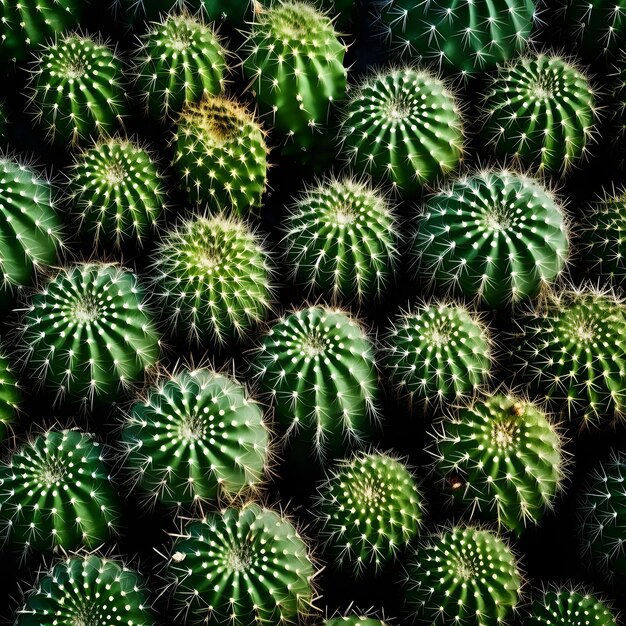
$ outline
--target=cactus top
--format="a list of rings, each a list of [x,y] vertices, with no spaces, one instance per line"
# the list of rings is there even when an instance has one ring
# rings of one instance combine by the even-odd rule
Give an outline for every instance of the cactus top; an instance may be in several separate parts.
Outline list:
[[[548,589],[536,598],[528,611],[528,615],[522,622],[523,626],[616,626],[617,622],[616,617],[605,603],[592,594],[580,589],[573,589],[562,587]]]

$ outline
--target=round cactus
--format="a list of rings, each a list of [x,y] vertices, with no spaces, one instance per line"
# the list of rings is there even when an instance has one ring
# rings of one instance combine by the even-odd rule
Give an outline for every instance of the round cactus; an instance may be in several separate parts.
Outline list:
[[[34,295],[26,309],[20,330],[21,347],[32,374],[48,388],[56,393],[56,401],[66,398],[79,401],[85,409],[90,408],[95,401],[110,402],[117,400],[121,389],[142,382],[145,370],[156,363],[159,355],[160,338],[150,314],[146,309],[144,293],[134,274],[114,264],[85,263],[66,268],[50,279],[41,291]]]
[[[182,536],[174,544],[167,571],[173,586],[173,601],[180,615],[184,615],[188,624],[205,624],[209,622],[218,626],[248,626],[252,623],[262,623],[268,626],[278,626],[296,622],[308,609],[313,598],[312,582],[315,572],[306,544],[290,521],[273,511],[262,508],[256,504],[249,504],[240,509],[228,508],[220,514],[210,514],[200,522],[191,522],[183,529]]]
[[[161,302],[164,313],[176,328],[186,332],[196,341],[210,340],[219,343],[243,338],[270,312],[272,298],[271,273],[268,255],[257,236],[246,223],[236,218],[198,216],[185,221],[167,233],[160,245],[154,258],[154,271],[155,295]]]
[[[394,216],[385,195],[368,184],[348,177],[326,179],[306,189],[287,220],[284,242],[286,247],[285,264],[293,269],[293,275],[297,283],[305,285],[311,294],[321,294],[335,303],[355,300],[359,302],[381,296],[393,276],[398,250],[399,234]]]
[[[218,95],[224,88],[226,67],[225,52],[212,26],[206,25],[200,17],[193,17],[185,13],[181,15],[172,14],[164,17],[162,22],[156,25],[143,37],[139,50],[134,54],[138,89],[144,96],[148,113],[153,117],[164,121],[181,112],[184,106],[191,102],[198,102],[206,95]]]
[[[121,125],[127,113],[126,96],[123,80],[123,64],[112,49],[94,38],[71,34],[61,37],[44,49],[36,63],[29,82],[30,106],[36,120],[43,128],[49,140],[60,145],[75,146],[102,135],[110,135]]]
[[[486,119],[482,131],[488,141],[498,153],[512,156],[525,165],[551,175],[564,175],[585,156],[592,141],[597,113],[594,91],[586,77],[572,62],[555,55],[540,54],[519,59],[500,69],[493,79],[483,101],[483,106]]]
[[[155,622],[151,610],[148,590],[140,576],[119,562],[94,555],[86,555],[82,557],[71,557],[59,562],[44,576],[39,580],[38,586],[27,594],[24,607],[18,614],[15,626],[39,626],[44,623],[64,625],[133,626],[152,626]]]
[[[563,478],[564,459],[560,435],[539,407],[512,395],[497,394],[480,400],[461,410],[451,419],[443,419],[435,430],[436,468],[451,495],[474,515],[497,520],[499,525],[520,535],[529,524],[538,524],[546,509],[552,507]]]
[[[178,128],[174,138],[176,150],[173,164],[180,174],[190,201],[197,204],[209,203],[209,209],[221,209],[230,210],[242,216],[261,205],[261,199],[267,185],[268,151],[265,141],[265,133],[249,111],[234,100],[219,96],[205,98],[200,104],[191,104],[185,108],[178,121]]]
[[[352,615],[347,615],[345,616],[335,617],[324,620],[324,626],[388,626],[384,621],[372,617]]]
[[[0,466],[0,539],[25,552],[31,550],[48,551],[58,548],[68,551],[83,547],[92,549],[107,541],[117,529],[120,510],[115,491],[112,485],[101,446],[88,435],[75,430],[49,431],[37,437],[12,455],[7,463]]]
[[[521,585],[521,577],[515,558],[507,544],[494,533],[470,527],[455,527],[440,534],[418,549],[407,568],[406,595],[407,605],[411,612],[435,625],[451,626],[456,623],[468,626],[492,626],[505,623],[518,605]]]
[[[350,569],[357,575],[372,568],[378,569],[393,561],[399,552],[418,534],[421,523],[423,498],[411,473],[402,462],[386,454],[374,453],[366,454],[362,453],[349,460],[341,462],[319,489],[319,499],[317,505],[320,528],[319,537],[337,564]]]
[[[418,262],[418,274],[436,291],[466,298],[474,298],[492,309],[498,309],[538,295],[543,287],[553,281],[563,270],[569,247],[566,223],[562,209],[553,194],[536,180],[510,171],[482,171],[454,180],[448,187],[430,197],[426,202],[418,223],[414,246]]]
[[[76,157],[68,182],[69,198],[73,206],[73,212],[77,219],[77,232],[93,242],[94,248],[101,244],[113,244],[117,249],[127,244],[141,244],[157,227],[164,211],[166,191],[163,179],[147,151],[133,142],[122,139],[112,139],[100,142]]]
[[[14,371],[8,359],[4,354],[0,353],[0,443],[4,440],[10,427],[16,420],[16,414],[19,409],[19,405],[21,401],[21,394]]]
[[[391,384],[396,388],[400,396],[407,397],[410,403],[439,404],[454,402],[474,396],[489,379],[491,367],[491,339],[487,328],[478,316],[462,305],[449,302],[438,302],[424,305],[401,314],[387,335],[382,350],[382,359],[389,375]]]
[[[404,195],[414,195],[421,186],[454,169],[459,165],[463,152],[464,139],[460,108],[454,95],[439,78],[429,72],[406,67],[377,74],[362,81],[355,89],[346,107],[340,130],[341,152],[354,170],[367,172],[377,181],[388,181]]]
[[[274,409],[275,418],[284,430],[283,444],[297,445],[302,454],[297,456],[303,461],[311,456],[322,461],[339,457],[352,445],[362,445],[375,431],[377,416],[378,384],[373,345],[357,321],[341,310],[314,306],[297,311],[282,318],[273,325],[251,357],[250,375],[258,380],[259,391],[268,396]]]
[[[143,400],[134,404],[122,430],[122,438],[126,451],[125,463],[140,488],[152,498],[170,505],[188,505],[206,501],[229,500],[258,488],[263,476],[268,453],[268,436],[261,409],[249,398],[243,385],[234,380],[206,369],[189,371],[185,369],[163,383],[149,389]]]

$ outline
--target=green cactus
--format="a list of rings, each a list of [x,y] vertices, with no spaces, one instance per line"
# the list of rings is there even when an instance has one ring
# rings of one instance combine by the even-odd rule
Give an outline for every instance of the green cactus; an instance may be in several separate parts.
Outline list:
[[[564,476],[564,459],[561,437],[542,409],[519,397],[499,393],[477,401],[461,410],[451,419],[443,419],[435,429],[435,465],[449,494],[468,511],[471,516],[497,520],[498,525],[519,535],[530,525],[539,523],[547,509],[552,508]]]
[[[33,550],[45,552],[57,549],[68,551],[83,547],[92,549],[107,541],[118,530],[120,511],[118,500],[105,461],[105,454],[101,446],[91,436],[75,430],[46,431],[12,454],[7,463],[0,465],[0,540],[26,552]]]
[[[113,50],[97,39],[77,34],[70,34],[61,37],[45,48],[37,60],[28,85],[30,96],[29,107],[33,113],[36,121],[42,127],[50,141],[62,146],[74,147],[104,135],[112,135],[122,123],[127,113],[126,96],[123,73],[123,63]]]
[[[586,76],[573,62],[553,54],[539,54],[518,59],[499,69],[497,74],[493,77],[483,100],[485,119],[482,132],[488,142],[502,155],[512,156],[523,164],[546,174],[563,176],[588,153],[589,145],[593,142],[597,117],[597,109],[595,93]]]
[[[295,281],[306,286],[311,295],[320,294],[336,304],[355,300],[361,302],[382,296],[393,276],[398,254],[399,234],[390,204],[383,192],[362,181],[346,177],[325,179],[307,187],[287,219],[283,242],[286,248],[285,264],[292,269]]]
[[[462,117],[458,101],[443,81],[430,72],[409,67],[402,67],[373,75],[358,84],[346,105],[340,131],[341,153],[355,171],[366,172],[376,181],[388,181],[405,196],[414,195],[420,187],[455,169],[461,161],[464,141]]]
[[[197,216],[183,221],[165,235],[154,257],[154,284],[155,296],[161,304],[165,315],[177,329],[188,334],[195,341],[209,341],[220,343],[241,339],[250,333],[269,313],[273,296],[269,258],[259,238],[248,224],[237,218],[229,218],[219,215],[210,217]]]
[[[563,270],[569,247],[567,224],[562,209],[554,195],[538,181],[526,176],[507,170],[482,171],[453,180],[451,184],[428,199],[419,218],[414,246],[418,262],[418,274],[435,291],[466,298],[474,298],[492,309],[499,309],[537,296],[544,287],[556,279]]]
[[[361,453],[348,460],[342,461],[318,489],[317,515],[320,528],[318,537],[324,544],[334,563],[341,567],[350,568],[355,576],[373,569],[377,570],[394,561],[398,554],[418,535],[422,520],[423,498],[414,478],[403,462],[387,454],[375,453]]]
[[[387,626],[387,623],[381,620],[367,616],[347,615],[345,616],[335,617],[324,620],[324,626]]]
[[[159,354],[160,338],[150,312],[146,308],[145,292],[138,282],[136,275],[115,264],[83,263],[63,269],[46,283],[42,290],[32,296],[26,308],[20,331],[20,345],[32,376],[56,394],[56,403],[66,398],[80,402],[83,410],[91,408],[94,402],[112,402],[119,399],[120,391],[142,381],[146,369],[156,364]]]
[[[94,247],[110,245],[121,248],[128,244],[142,244],[157,228],[164,212],[166,197],[166,187],[163,179],[147,150],[127,139],[112,139],[99,142],[76,157],[68,179],[68,194],[77,223],[77,233],[92,242]]]
[[[315,569],[308,552],[307,545],[289,520],[273,511],[250,502],[241,509],[227,508],[220,514],[209,514],[202,521],[189,523],[174,544],[166,572],[173,585],[173,603],[179,615],[185,615],[186,623],[193,625],[210,623],[216,626],[248,626],[253,623],[275,626],[296,623],[307,612],[313,599],[312,581],[315,575]]]
[[[270,329],[252,355],[250,361],[250,377],[257,379],[259,391],[267,396],[273,407],[276,420],[283,430],[282,444],[302,453],[297,455],[300,461],[308,463],[311,457],[323,462],[343,455],[350,446],[361,445],[374,434],[377,420],[378,384],[373,345],[358,322],[342,310],[313,306],[292,313],[278,320]]]
[[[405,595],[408,609],[422,620],[442,626],[496,626],[506,624],[518,605],[522,580],[515,557],[507,544],[493,532],[469,527],[454,527],[434,537],[418,549],[408,565]]]
[[[406,397],[411,404],[437,405],[454,402],[473,397],[489,380],[492,361],[492,343],[488,329],[478,315],[462,305],[451,302],[433,302],[402,313],[387,334],[382,347],[382,359],[391,383],[401,397]]]
[[[16,415],[22,399],[22,395],[17,380],[16,375],[9,360],[5,354],[0,353],[0,443],[5,439],[12,425],[16,420]]]
[[[219,96],[209,96],[199,104],[189,104],[179,118],[177,131],[174,137],[176,148],[173,165],[179,173],[190,201],[196,204],[208,203],[210,210],[223,209],[245,216],[252,209],[259,208],[267,185],[268,151],[263,130],[246,107],[234,100]]]
[[[183,370],[148,390],[143,399],[133,405],[123,427],[122,440],[126,450],[125,463],[138,486],[152,499],[171,505],[185,506],[205,502],[229,501],[245,493],[258,490],[268,458],[268,433],[263,421],[263,411],[249,397],[243,385],[232,379],[207,369]]]
[[[139,574],[128,568],[121,562],[93,555],[67,557],[58,563],[39,580],[38,586],[28,593],[23,609],[18,612],[16,626],[66,625],[129,626],[151,626],[155,623],[150,604],[149,592]]]

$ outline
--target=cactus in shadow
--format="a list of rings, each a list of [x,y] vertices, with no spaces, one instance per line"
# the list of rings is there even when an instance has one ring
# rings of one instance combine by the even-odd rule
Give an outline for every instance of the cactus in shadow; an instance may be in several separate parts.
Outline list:
[[[13,424],[15,423],[20,404],[22,400],[22,394],[17,381],[17,377],[9,358],[5,353],[0,353],[0,443],[6,438]]]

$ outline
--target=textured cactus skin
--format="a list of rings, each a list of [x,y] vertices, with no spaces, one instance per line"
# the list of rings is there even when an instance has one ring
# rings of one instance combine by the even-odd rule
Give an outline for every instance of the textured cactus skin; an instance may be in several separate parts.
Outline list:
[[[294,623],[306,612],[313,598],[312,582],[315,572],[306,544],[289,521],[273,511],[252,503],[240,509],[228,508],[220,514],[210,514],[200,522],[192,522],[183,529],[182,537],[175,542],[168,568],[168,575],[173,583],[173,604],[186,618],[186,623],[195,625],[209,622],[218,626],[247,626],[252,623],[260,623],[271,626]]]
[[[20,330],[20,343],[31,373],[48,388],[56,393],[56,402],[67,398],[80,402],[84,410],[90,408],[94,402],[111,402],[118,399],[123,388],[142,381],[146,369],[156,363],[159,355],[160,337],[145,303],[144,291],[134,274],[114,264],[84,263],[63,269],[32,297],[27,307]]]
[[[0,538],[25,553],[30,550],[49,551],[58,548],[68,551],[83,547],[92,549],[107,541],[117,529],[120,512],[116,494],[104,462],[104,454],[100,445],[89,436],[78,431],[49,431],[39,436],[12,455],[7,463],[0,466]]]
[[[482,133],[499,154],[512,156],[527,166],[550,175],[564,175],[585,156],[593,139],[597,110],[594,91],[585,75],[572,62],[555,55],[540,54],[518,59],[499,70],[492,80],[483,101],[483,110],[486,118]]]
[[[402,462],[386,454],[376,453],[361,453],[349,460],[341,461],[328,478],[319,488],[319,498],[317,504],[320,540],[324,542],[335,563],[351,571],[356,575],[382,567],[393,562],[398,553],[419,533],[422,519],[422,496],[411,473]]]
[[[142,401],[134,404],[122,430],[122,440],[127,452],[125,463],[141,489],[154,499],[169,505],[188,505],[204,502],[228,501],[257,489],[263,477],[268,451],[268,436],[261,409],[248,396],[243,385],[232,379],[207,369],[184,370],[157,386],[151,387]]]
[[[154,270],[155,296],[161,301],[164,313],[179,330],[187,332],[193,340],[222,343],[243,338],[269,313],[272,301],[271,272],[269,257],[255,233],[246,223],[236,218],[199,216],[182,222],[165,236],[154,258]]]
[[[340,131],[341,153],[355,171],[369,173],[375,181],[388,181],[405,196],[415,194],[419,187],[456,168],[460,162],[463,151],[463,125],[459,105],[454,95],[438,77],[426,71],[406,67],[383,72],[365,79],[359,83],[346,105]]]
[[[137,87],[144,96],[148,113],[154,118],[166,121],[182,111],[185,104],[192,102],[198,102],[206,95],[217,95],[224,89],[226,65],[225,51],[211,26],[205,24],[202,19],[185,14],[181,15],[172,14],[163,18],[162,22],[154,26],[142,39],[140,48],[134,54]]]
[[[499,309],[537,296],[542,288],[556,278],[563,269],[569,248],[568,234],[563,212],[553,195],[536,180],[509,170],[484,171],[457,179],[427,200],[418,222],[414,246],[418,262],[418,274],[435,291],[466,298],[474,298],[492,309]]]
[[[41,578],[37,587],[28,594],[24,608],[20,611],[15,626],[39,626],[44,623],[51,624],[96,624],[100,626],[151,626],[155,623],[150,608],[148,591],[139,575],[119,562],[94,555],[86,555],[82,557],[70,557],[56,564],[49,573]]]
[[[540,408],[520,398],[510,395],[497,394],[480,400],[461,410],[451,419],[442,420],[435,431],[436,467],[455,500],[465,506],[472,516],[497,520],[499,525],[520,535],[529,524],[539,524],[545,510],[552,507],[564,474],[564,463],[560,435]]]
[[[16,416],[22,397],[13,368],[8,358],[2,353],[0,353],[0,443],[5,439],[11,426],[16,420]]]
[[[156,230],[165,208],[166,188],[163,179],[147,150],[126,139],[111,139],[98,143],[81,153],[75,160],[68,180],[68,192],[73,212],[76,217],[78,233],[92,241],[94,246],[113,244],[117,249],[126,244],[140,244]]]
[[[439,405],[473,397],[489,379],[491,367],[491,339],[488,330],[477,316],[464,306],[451,302],[436,302],[420,306],[400,315],[386,336],[382,349],[382,359],[391,383],[400,395],[407,398],[411,404]]]
[[[273,407],[276,420],[283,430],[283,444],[302,451],[299,460],[308,462],[312,456],[322,462],[340,457],[350,446],[363,444],[375,431],[378,396],[378,384],[373,345],[357,321],[341,310],[315,306],[297,311],[282,318],[271,327],[251,357],[249,376],[257,380],[260,393],[267,395]]]
[[[222,209],[246,216],[250,209],[259,207],[267,184],[268,150],[265,140],[265,133],[249,111],[241,104],[231,99],[216,96],[206,98],[199,104],[194,104],[187,106],[179,118],[177,131],[174,137],[176,148],[173,164],[180,174],[190,201],[197,204],[207,203],[211,210]]]
[[[381,18],[387,40],[401,53],[416,59],[431,63],[442,69],[464,77],[488,70],[522,52],[529,42],[536,15],[535,1],[531,0],[506,0],[502,2],[479,2],[472,0],[378,0],[381,7]]]
[[[61,37],[44,49],[35,66],[29,82],[30,106],[36,121],[44,130],[48,139],[56,144],[72,147],[87,142],[90,137],[113,134],[122,123],[127,111],[122,63],[113,50],[93,38],[72,34]]]
[[[494,626],[507,623],[518,603],[521,584],[521,578],[514,556],[503,540],[490,531],[473,528],[456,527],[441,533],[419,548],[408,566],[405,596],[408,608],[421,619],[428,620],[432,625]]]
[[[350,615],[348,616],[335,617],[325,620],[324,626],[387,626],[385,622],[372,617]]]
[[[287,221],[283,243],[286,247],[285,260],[287,267],[292,267],[296,282],[305,286],[312,295],[322,295],[335,304],[352,301],[360,302],[381,297],[392,278],[398,255],[399,234],[395,217],[384,194],[367,184],[348,177],[326,179],[308,187],[296,203]]]

